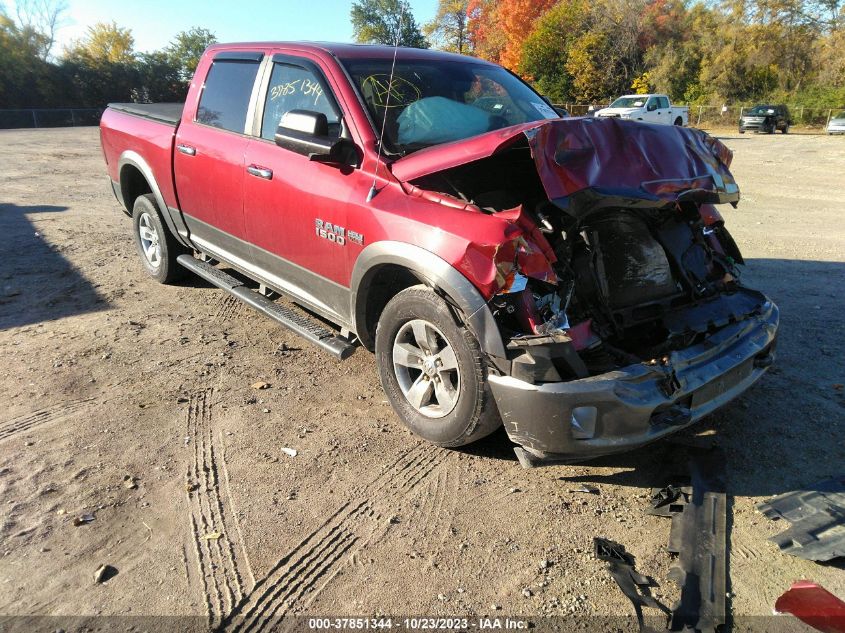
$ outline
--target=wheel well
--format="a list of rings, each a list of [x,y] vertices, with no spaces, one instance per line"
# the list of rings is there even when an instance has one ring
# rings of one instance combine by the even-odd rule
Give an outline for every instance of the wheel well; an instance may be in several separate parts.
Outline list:
[[[682,117],[678,116],[679,117],[676,117],[674,124],[677,125],[682,125],[683,123]]]
[[[120,183],[121,193],[125,210],[131,215],[135,200],[140,196],[145,194],[152,193],[152,189],[144,176],[140,170],[132,165],[124,165],[120,173]]]
[[[422,280],[410,270],[400,265],[386,264],[377,267],[367,273],[359,285],[355,308],[356,314],[356,332],[362,344],[371,351],[374,349],[376,327],[381,314],[390,299],[404,289],[419,284]]]

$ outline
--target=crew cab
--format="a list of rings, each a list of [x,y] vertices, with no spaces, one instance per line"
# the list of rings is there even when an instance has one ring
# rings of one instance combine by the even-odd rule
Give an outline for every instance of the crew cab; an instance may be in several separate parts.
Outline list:
[[[739,133],[744,133],[748,130],[756,131],[771,134],[778,130],[785,134],[788,133],[792,120],[788,108],[784,105],[774,105],[760,104],[743,111],[739,120],[738,129]]]
[[[640,446],[688,426],[748,389],[772,364],[778,321],[778,308],[762,294],[740,283],[741,255],[715,205],[739,203],[739,189],[730,172],[731,152],[719,141],[697,130],[609,118],[561,118],[529,85],[496,64],[444,52],[373,46],[288,43],[211,45],[202,56],[184,104],[112,104],[101,117],[101,141],[114,194],[131,220],[142,267],[157,281],[168,283],[190,270],[342,360],[358,346],[374,352],[383,388],[398,417],[416,434],[443,447],[468,444],[504,426],[523,465],[584,459]]]
[[[689,107],[679,106],[671,104],[669,97],[663,94],[639,94],[637,95],[625,95],[618,98],[607,107],[594,112],[594,117],[612,117],[667,125],[686,126],[689,121]]]

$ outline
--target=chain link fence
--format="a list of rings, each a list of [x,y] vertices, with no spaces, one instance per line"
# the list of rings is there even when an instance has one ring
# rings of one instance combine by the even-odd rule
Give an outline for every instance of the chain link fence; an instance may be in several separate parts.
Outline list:
[[[696,127],[709,128],[736,128],[741,114],[757,104],[746,104],[744,105],[699,105],[689,106],[689,125]],[[845,107],[838,107],[834,106],[824,107],[788,106],[794,126],[811,130],[822,131],[832,116],[845,109]],[[588,116],[592,111],[607,107],[608,104],[588,104],[562,103],[554,105],[565,109],[572,116]]]
[[[61,109],[0,109],[0,129],[87,126],[97,126],[105,108],[63,108]]]

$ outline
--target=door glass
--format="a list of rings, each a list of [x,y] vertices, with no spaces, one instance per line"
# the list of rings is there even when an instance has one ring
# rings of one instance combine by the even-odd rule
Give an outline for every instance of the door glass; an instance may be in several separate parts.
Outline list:
[[[292,110],[305,110],[325,114],[329,125],[329,137],[336,138],[340,135],[339,115],[325,93],[325,84],[311,71],[301,66],[284,63],[275,63],[273,69],[265,101],[261,135],[263,139],[273,140],[277,128],[284,114]]]
[[[243,134],[244,130],[249,102],[259,65],[258,61],[222,60],[213,62],[205,81],[198,109],[196,120],[200,123]]]
[[[669,101],[667,97],[659,97],[659,108],[664,109],[668,109],[669,107]]]

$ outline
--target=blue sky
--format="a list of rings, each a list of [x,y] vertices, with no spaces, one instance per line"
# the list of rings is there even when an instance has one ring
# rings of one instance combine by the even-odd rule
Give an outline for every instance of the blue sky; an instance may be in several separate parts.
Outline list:
[[[351,41],[352,34],[349,19],[351,1],[331,0],[273,0],[263,2],[200,0],[68,0],[68,10],[64,27],[58,32],[58,44],[53,54],[60,53],[62,46],[84,35],[87,27],[99,21],[116,21],[119,26],[132,28],[137,51],[150,51],[164,47],[177,32],[196,26],[207,28],[216,34],[219,41],[290,40]],[[438,0],[411,0],[414,16],[420,25],[434,17]],[[14,1],[6,0],[9,15],[14,15]]]

